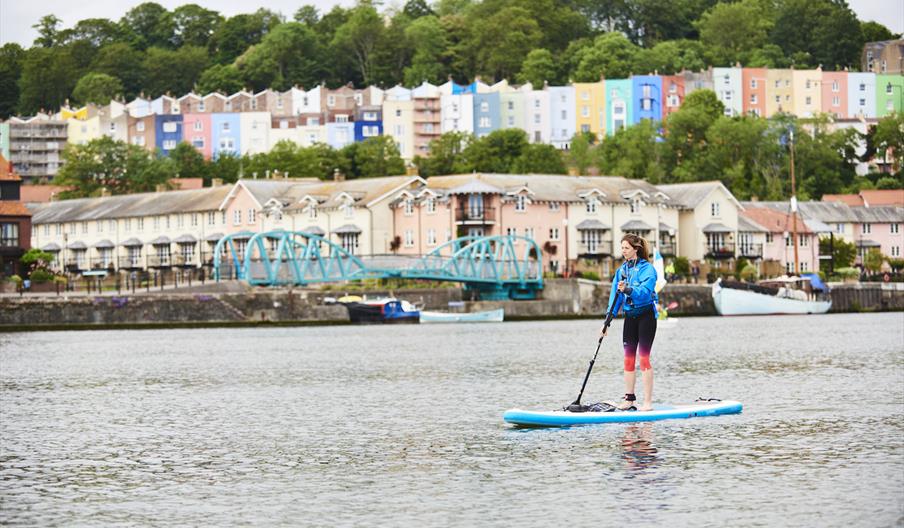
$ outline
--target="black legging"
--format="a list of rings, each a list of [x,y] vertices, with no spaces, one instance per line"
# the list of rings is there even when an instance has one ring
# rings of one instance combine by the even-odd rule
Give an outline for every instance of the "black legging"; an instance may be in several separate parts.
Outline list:
[[[634,371],[637,353],[639,348],[640,362],[640,370],[645,371],[651,369],[650,354],[656,331],[657,323],[652,307],[635,317],[626,316],[623,331],[623,343],[625,355],[624,365],[625,371]]]

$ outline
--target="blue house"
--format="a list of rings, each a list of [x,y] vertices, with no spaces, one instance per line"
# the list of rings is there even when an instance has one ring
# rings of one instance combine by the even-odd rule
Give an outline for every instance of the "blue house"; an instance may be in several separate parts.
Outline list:
[[[546,89],[549,93],[551,144],[557,148],[562,149],[570,149],[570,143],[576,131],[576,114],[575,91],[573,85],[555,87],[550,86]]]
[[[354,142],[360,142],[372,137],[382,135],[383,131],[382,110],[382,106],[367,106],[358,108],[355,113],[354,130]]]
[[[501,127],[500,95],[497,91],[490,93],[478,93],[474,94],[473,99],[474,133],[476,137],[482,137]]]
[[[173,149],[183,140],[183,117],[180,115],[158,115],[155,116],[155,147],[161,151],[164,155],[168,156]]]
[[[662,89],[662,80],[660,76],[656,75],[632,76],[632,92],[633,120],[629,123],[634,124],[639,122],[643,119],[649,119],[655,121],[662,121],[662,103],[661,99]]]
[[[220,154],[235,155],[239,155],[242,153],[240,139],[240,113],[212,113],[211,118],[212,140],[212,156],[215,160]]]
[[[355,137],[355,122],[329,122],[325,124],[326,136],[326,140],[327,144],[336,149],[340,149],[353,142]]]

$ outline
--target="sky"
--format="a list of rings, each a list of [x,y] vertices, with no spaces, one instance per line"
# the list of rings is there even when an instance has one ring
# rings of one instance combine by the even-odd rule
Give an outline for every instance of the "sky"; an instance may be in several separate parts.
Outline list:
[[[25,47],[30,47],[38,34],[32,27],[44,15],[53,14],[62,20],[65,28],[71,27],[79,20],[90,18],[105,18],[118,20],[133,6],[140,4],[143,0],[84,0],[80,2],[71,0],[0,0],[0,45],[14,41]],[[247,0],[155,0],[169,10],[187,3],[195,3],[219,12],[225,16],[252,12],[261,6],[282,13],[289,20],[300,5],[315,4],[323,12],[328,11],[335,5],[349,7],[354,4],[354,0],[268,0],[264,2],[254,3]],[[867,21],[872,20],[883,24],[895,33],[904,33],[904,0],[847,0],[850,6],[861,20]],[[384,6],[403,5],[405,0],[391,0],[384,2]]]

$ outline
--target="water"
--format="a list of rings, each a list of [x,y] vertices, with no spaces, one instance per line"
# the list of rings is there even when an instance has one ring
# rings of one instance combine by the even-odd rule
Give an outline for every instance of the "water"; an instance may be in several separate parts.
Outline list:
[[[516,430],[502,423],[501,413],[511,407],[549,409],[572,401],[596,344],[597,321],[571,321],[389,327],[330,327],[72,332],[0,335],[0,524],[55,525],[116,525],[544,526],[564,520],[575,525],[777,526],[902,526],[904,513],[904,313],[890,314],[681,319],[675,328],[660,329],[653,351],[657,401],[682,402],[701,396],[737,399],[746,404],[742,415],[630,425],[620,424],[560,430]],[[618,398],[622,392],[618,338],[605,341],[584,401]]]

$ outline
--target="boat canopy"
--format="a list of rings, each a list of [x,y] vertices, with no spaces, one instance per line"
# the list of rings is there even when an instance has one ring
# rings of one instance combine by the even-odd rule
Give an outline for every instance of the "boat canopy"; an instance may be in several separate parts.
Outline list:
[[[802,277],[809,278],[812,288],[824,291],[828,291],[829,289],[827,285],[822,281],[818,274],[814,273],[808,273],[802,275]]]

